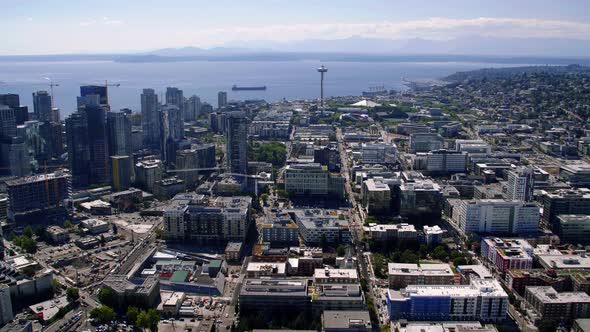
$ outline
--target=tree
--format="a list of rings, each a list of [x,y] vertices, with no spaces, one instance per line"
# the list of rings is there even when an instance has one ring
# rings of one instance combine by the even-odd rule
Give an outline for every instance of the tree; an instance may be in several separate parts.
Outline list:
[[[344,256],[346,252],[346,248],[342,245],[338,245],[336,249],[336,252],[338,256]]]
[[[419,257],[415,253],[408,249],[407,249],[402,253],[401,257],[401,261],[405,263],[418,263]]]
[[[468,263],[466,258],[464,257],[458,257],[454,259],[453,260],[453,264],[455,267],[461,265],[467,265]]]
[[[277,194],[279,197],[284,199],[289,198],[289,193],[283,189],[278,189],[277,192]]]
[[[101,305],[100,307],[93,309],[90,313],[90,317],[97,320],[102,323],[106,323],[111,321],[115,319],[115,314],[114,310],[110,307],[105,305]]]
[[[148,329],[153,332],[157,330],[157,326],[159,321],[160,321],[160,316],[156,310],[155,309],[151,309],[147,311],[142,311],[138,314],[137,319],[136,325],[144,329]]]
[[[327,239],[325,235],[326,234],[322,234],[319,241],[319,246],[324,249],[327,247]]]
[[[53,278],[52,283],[53,292],[56,293],[60,292],[62,288],[62,286],[59,282],[58,280],[54,279]]]
[[[434,250],[432,255],[433,255],[434,258],[442,260],[446,260],[448,258],[448,254],[444,246],[437,246]]]
[[[68,302],[72,303],[77,301],[79,298],[80,297],[78,288],[68,288],[66,291],[66,295]]]
[[[104,288],[101,288],[98,294],[98,298],[101,304],[109,306],[114,306],[115,302],[115,295],[112,289],[111,289],[107,287],[102,287]]]
[[[24,229],[23,234],[23,235],[27,237],[32,238],[32,237],[34,233],[34,232],[31,226],[28,226]]]
[[[267,193],[264,193],[260,195],[260,197],[262,200],[264,205],[267,205],[268,200],[269,196]]]
[[[140,311],[137,307],[131,306],[129,307],[128,308],[126,314],[126,318],[130,325],[131,324],[136,324]]]
[[[64,223],[64,228],[69,229],[71,229],[73,226],[72,222],[70,220],[66,220]]]

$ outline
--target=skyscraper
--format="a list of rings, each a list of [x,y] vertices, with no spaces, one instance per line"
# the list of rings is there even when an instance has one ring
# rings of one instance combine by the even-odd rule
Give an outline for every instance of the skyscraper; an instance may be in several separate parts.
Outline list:
[[[201,102],[199,97],[195,95],[194,95],[185,101],[184,113],[184,117],[185,121],[193,121],[197,119],[199,117],[201,109]]]
[[[132,155],[131,129],[131,122],[129,118],[125,113],[119,112],[109,112],[107,115],[107,126],[108,148],[110,156],[123,155]]]
[[[85,97],[91,95],[98,95],[99,97],[99,104],[102,105],[107,105],[108,103],[107,88],[106,84],[105,86],[92,85],[88,85],[86,86],[81,86],[80,89],[80,95],[81,97]]]
[[[33,93],[33,97],[34,113],[39,121],[53,121],[52,110],[52,102],[51,95],[46,91],[38,91]]]
[[[88,137],[90,160],[90,180],[91,184],[103,184],[108,182],[109,175],[108,166],[108,146],[106,132],[106,128],[105,107],[97,105],[86,105],[83,111],[86,112],[88,132]]]
[[[88,124],[86,114],[85,112],[77,112],[72,114],[65,120],[66,126],[66,135],[68,155],[69,166],[72,177],[72,185],[77,188],[87,186],[89,182],[90,173],[89,168],[90,159],[89,155],[88,136]]]
[[[508,173],[507,191],[506,195],[507,199],[512,200],[527,201],[531,201],[533,197],[533,191],[534,187],[533,180],[533,170],[530,168],[522,167],[515,170],[510,170]]]
[[[178,107],[182,112],[184,108],[184,102],[183,91],[175,87],[167,87],[166,92],[166,104],[169,105],[174,105]]]
[[[119,191],[128,189],[130,187],[133,171],[132,158],[127,155],[115,155],[110,157],[111,165],[111,183],[114,191]]]
[[[168,119],[169,137],[175,140],[179,140],[183,138],[184,134],[184,126],[183,117],[181,109],[174,105],[167,104],[162,107],[162,112],[168,113]]]
[[[218,94],[218,108],[222,108],[226,106],[227,106],[227,92],[223,91],[219,91]]]
[[[20,106],[20,98],[18,94],[12,94],[0,94],[0,105],[5,105],[14,110],[15,114],[16,122],[17,125],[23,124],[24,122],[29,120],[28,113],[28,106]]]
[[[17,137],[16,119],[15,112],[13,109],[8,106],[4,105],[0,105],[0,139],[5,138]]]
[[[237,111],[235,112],[230,112],[226,119],[227,156],[227,165],[229,173],[247,174],[247,165],[248,161],[247,154],[247,141],[248,123],[244,112]]]
[[[144,139],[144,144],[151,148],[157,148],[160,144],[160,116],[158,113],[158,98],[153,89],[144,89],[141,95],[142,128]]]

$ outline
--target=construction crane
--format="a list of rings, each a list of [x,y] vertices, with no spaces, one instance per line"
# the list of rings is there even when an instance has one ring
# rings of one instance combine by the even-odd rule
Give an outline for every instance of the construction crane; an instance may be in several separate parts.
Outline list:
[[[106,103],[109,104],[108,95],[108,88],[109,86],[116,87],[120,87],[121,84],[119,83],[108,83],[108,80],[105,80],[106,99]]]
[[[53,88],[57,86],[59,86],[59,84],[53,82],[51,78],[47,77],[44,77],[44,79],[49,81],[50,90],[51,96],[51,106],[53,109],[54,105],[54,95]]]

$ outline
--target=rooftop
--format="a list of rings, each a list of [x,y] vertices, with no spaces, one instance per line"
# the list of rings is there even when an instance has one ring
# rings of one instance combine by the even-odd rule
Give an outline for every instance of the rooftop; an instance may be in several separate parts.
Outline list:
[[[368,311],[339,311],[325,310],[322,315],[322,325],[324,329],[347,329],[354,328],[367,329],[371,329],[371,321],[370,316]]]
[[[449,264],[425,264],[418,266],[417,264],[395,263],[388,263],[388,275],[426,275],[449,276],[453,276],[454,274]]]
[[[563,303],[582,302],[590,304],[590,296],[584,292],[564,292],[560,293],[556,291],[553,287],[549,286],[528,286],[526,290],[539,299],[542,303]]]

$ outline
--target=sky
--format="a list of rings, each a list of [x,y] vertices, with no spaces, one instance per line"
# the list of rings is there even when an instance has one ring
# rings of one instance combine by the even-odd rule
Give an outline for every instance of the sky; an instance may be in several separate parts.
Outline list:
[[[288,42],[312,39],[340,39],[352,37],[377,38],[400,40],[416,38],[444,40],[468,36],[479,36],[509,38],[549,38],[590,40],[590,13],[587,0],[415,0],[407,1],[383,0],[165,0],[0,0],[0,55],[137,52],[162,48],[192,46],[201,48],[247,46],[249,42],[258,46],[267,42]]]

